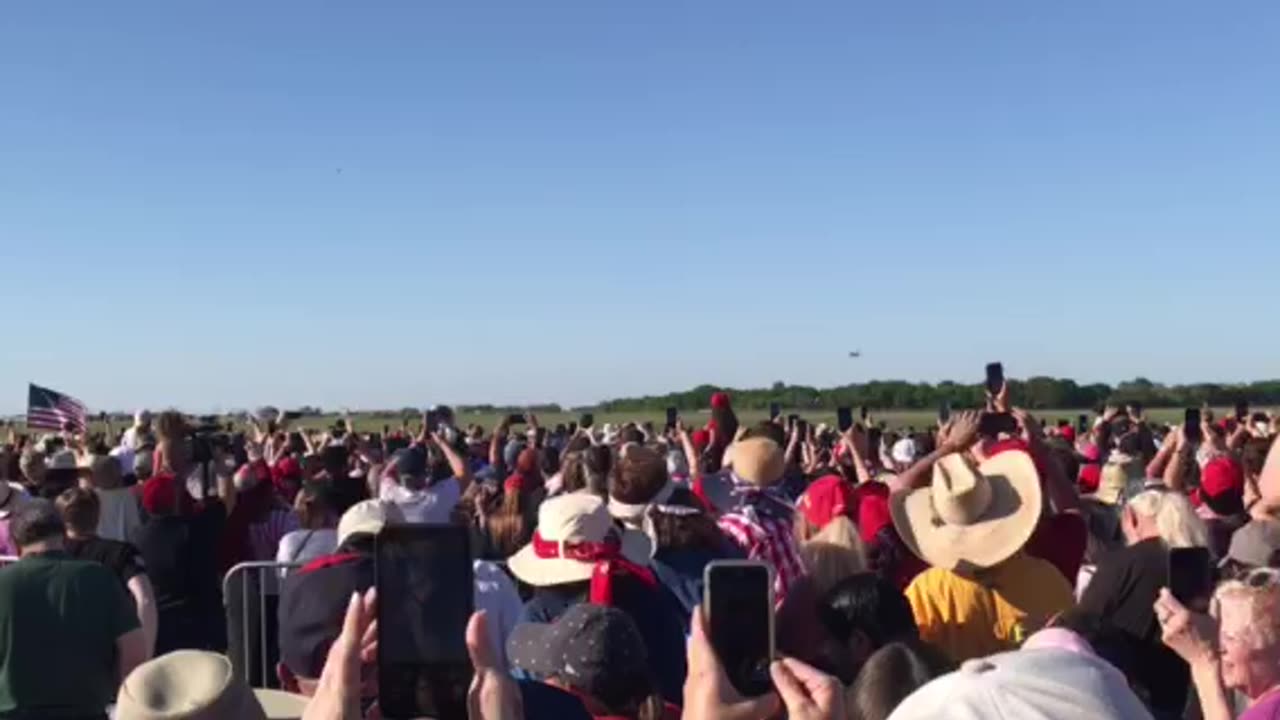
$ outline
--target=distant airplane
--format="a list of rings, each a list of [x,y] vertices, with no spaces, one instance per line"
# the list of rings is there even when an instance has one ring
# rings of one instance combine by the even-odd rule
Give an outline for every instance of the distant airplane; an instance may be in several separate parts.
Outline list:
[[[852,358],[860,358],[861,356],[861,351],[859,350],[857,351],[850,351],[849,353],[849,357]]]

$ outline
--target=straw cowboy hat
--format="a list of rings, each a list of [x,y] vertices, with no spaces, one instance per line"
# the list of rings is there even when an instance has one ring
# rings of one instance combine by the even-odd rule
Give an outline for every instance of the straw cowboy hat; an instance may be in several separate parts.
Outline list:
[[[546,500],[539,508],[537,528],[532,541],[509,559],[508,567],[517,578],[531,586],[547,586],[590,580],[597,561],[616,556],[640,566],[648,566],[654,545],[643,532],[621,529],[615,525],[603,499],[587,492],[574,492]]]
[[[1005,451],[976,466],[965,455],[949,454],[934,464],[932,486],[891,496],[890,507],[893,523],[905,543],[914,553],[933,566],[948,569],[992,567],[1011,557],[1025,545],[1037,525],[1042,507],[1042,495],[1038,475],[1030,455],[1019,451]]]
[[[149,661],[135,668],[121,685],[117,698],[115,716],[117,720],[220,720],[234,718],[241,720],[294,720],[302,717],[308,698],[276,690],[252,690],[243,679],[236,677],[229,659],[222,655],[205,651],[178,650]]]

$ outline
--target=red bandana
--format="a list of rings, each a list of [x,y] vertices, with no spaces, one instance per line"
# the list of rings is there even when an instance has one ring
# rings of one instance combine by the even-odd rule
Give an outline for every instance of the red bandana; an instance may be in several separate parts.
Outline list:
[[[586,541],[561,543],[544,539],[539,533],[535,532],[531,543],[536,556],[543,559],[561,558],[595,563],[590,582],[589,601],[594,604],[608,606],[613,604],[613,579],[618,576],[628,575],[651,587],[657,587],[657,580],[650,569],[633,563],[622,555],[620,537],[615,533],[610,533],[603,541],[597,542]]]

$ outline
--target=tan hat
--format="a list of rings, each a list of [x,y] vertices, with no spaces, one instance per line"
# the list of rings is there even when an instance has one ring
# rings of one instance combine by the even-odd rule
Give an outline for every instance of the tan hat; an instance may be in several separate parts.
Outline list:
[[[738,477],[758,487],[772,486],[781,479],[785,471],[785,461],[782,449],[770,438],[756,437],[740,441],[734,444],[732,450],[732,471]]]
[[[603,499],[592,493],[580,491],[545,500],[539,508],[537,528],[533,540],[508,559],[508,567],[521,581],[534,586],[546,586],[589,580],[592,575],[596,560],[590,558],[590,548],[615,542],[623,558],[640,565],[648,565],[654,545],[643,532],[621,529],[615,525]]]
[[[1120,463],[1108,462],[1101,468],[1099,484],[1094,493],[1086,496],[1108,505],[1115,505],[1121,503],[1124,497],[1128,483],[1128,473],[1125,465]]]
[[[380,500],[364,500],[350,507],[341,517],[337,529],[337,542],[340,546],[353,534],[365,534],[376,535],[385,525],[404,522],[405,518],[399,507],[392,502]]]
[[[121,685],[117,698],[115,716],[116,720],[221,720],[231,718],[246,720],[294,720],[302,717],[308,698],[274,690],[253,690],[241,679],[236,677],[230,660],[222,655],[206,651],[178,650],[149,661],[135,668]]]
[[[933,566],[948,569],[992,567],[1011,557],[1026,544],[1037,525],[1042,507],[1042,494],[1037,472],[1030,456],[1020,451],[1005,451],[976,466],[966,456],[954,454],[941,458],[934,466],[931,487],[893,495],[889,501],[894,525],[904,542],[914,553]]]

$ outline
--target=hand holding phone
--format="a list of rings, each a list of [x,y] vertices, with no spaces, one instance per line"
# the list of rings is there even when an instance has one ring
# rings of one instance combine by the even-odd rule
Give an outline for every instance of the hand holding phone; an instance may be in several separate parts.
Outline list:
[[[775,654],[773,585],[770,568],[760,561],[712,561],[704,570],[704,605],[710,642],[733,687],[744,696],[753,697],[763,695],[773,690],[769,669]]]
[[[375,569],[378,603],[378,688],[380,709],[386,718],[467,718],[467,693],[473,672],[465,642],[465,629],[473,611],[473,572],[468,529],[462,526],[403,524],[385,526],[375,539]]]
[[[853,419],[851,407],[839,407],[837,410],[837,424],[838,430],[842,433],[846,432],[853,427]]]
[[[1183,434],[1186,440],[1190,443],[1199,443],[1202,439],[1201,421],[1202,419],[1201,411],[1197,408],[1187,408],[1184,412]]]
[[[985,375],[986,373],[985,383],[986,391],[993,399],[999,395],[1004,386],[1005,380],[1002,363],[998,362],[993,362],[986,366]]]

